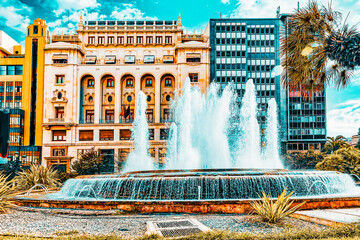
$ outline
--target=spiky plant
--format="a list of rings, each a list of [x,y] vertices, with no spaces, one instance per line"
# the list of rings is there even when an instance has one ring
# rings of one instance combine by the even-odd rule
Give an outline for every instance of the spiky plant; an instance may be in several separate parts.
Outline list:
[[[288,32],[281,40],[281,45],[280,52],[282,56],[282,64],[286,73],[282,75],[283,86],[292,91],[301,91],[306,93],[310,93],[322,91],[325,85],[332,83],[339,87],[343,87],[348,84],[353,74],[354,67],[360,65],[359,54],[359,49],[360,39],[357,32],[354,27],[350,27],[346,24],[340,25],[341,13],[333,10],[330,3],[327,7],[321,6],[315,1],[311,0],[306,6],[295,11],[295,13],[288,18],[287,26]]]
[[[283,192],[278,196],[277,200],[273,201],[271,194],[266,195],[266,193],[262,191],[262,198],[258,201],[250,202],[254,212],[258,215],[265,221],[271,223],[275,223],[298,210],[298,209],[307,202],[304,201],[291,208],[293,203],[290,199],[293,193],[292,191],[287,195],[286,187]]]
[[[346,138],[344,136],[340,135],[339,135],[335,137],[327,137],[327,141],[324,146],[322,150],[322,152],[329,154],[330,154],[341,148],[347,148],[351,146],[346,142]]]
[[[23,171],[18,174],[14,179],[15,182],[18,190],[27,190],[36,185],[37,184],[41,184],[48,188],[54,188],[59,187],[60,183],[58,179],[58,175],[57,171],[51,168],[47,168],[41,165],[35,164],[31,166],[29,171]]]
[[[5,177],[7,176],[1,174],[0,177],[0,213],[3,213],[8,211],[8,209],[14,206],[12,199],[14,190],[15,190],[15,186],[14,186],[12,181],[8,181],[8,177]]]

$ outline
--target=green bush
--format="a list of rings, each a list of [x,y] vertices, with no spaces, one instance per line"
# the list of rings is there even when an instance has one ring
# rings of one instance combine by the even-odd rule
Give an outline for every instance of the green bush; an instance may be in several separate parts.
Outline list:
[[[15,186],[13,185],[13,181],[8,181],[8,177],[7,177],[4,175],[0,175],[0,213],[7,212],[8,209],[14,206],[13,202],[12,201],[13,193],[15,189]]]
[[[350,148],[342,148],[338,150],[337,150],[332,154],[325,157],[323,161],[319,162],[316,166],[316,169],[319,170],[338,171],[343,173],[354,174],[359,176],[360,174],[360,150],[356,148],[352,147],[348,147]]]
[[[326,155],[323,153],[312,150],[309,150],[305,152],[295,152],[287,154],[285,160],[285,164],[288,168],[293,169],[315,169],[316,164],[322,161]]]
[[[89,150],[91,151],[86,151],[82,154],[81,154],[77,160],[73,162],[72,167],[73,170],[80,175],[89,175],[98,174],[102,172],[104,168],[103,158],[102,157],[98,152],[94,150]]]
[[[250,202],[254,212],[260,216],[263,220],[263,221],[271,223],[275,223],[298,210],[298,209],[307,202],[303,202],[291,208],[291,205],[294,203],[290,199],[293,192],[292,192],[287,195],[286,187],[283,192],[277,197],[276,201],[273,200],[271,194],[267,195],[262,191],[262,199],[259,201]]]
[[[75,172],[58,172],[57,177],[58,178],[60,183],[64,183],[66,180],[74,178],[78,176],[79,174]]]
[[[14,179],[16,186],[18,190],[27,190],[34,186],[38,184],[41,184],[48,188],[54,188],[59,187],[60,183],[57,176],[58,172],[57,171],[52,169],[53,168],[47,168],[41,165],[39,165],[35,164],[31,166],[29,171],[26,170],[18,173],[18,175]]]

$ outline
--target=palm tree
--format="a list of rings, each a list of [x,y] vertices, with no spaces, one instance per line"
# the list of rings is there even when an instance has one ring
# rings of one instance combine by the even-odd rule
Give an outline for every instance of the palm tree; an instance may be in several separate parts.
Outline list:
[[[305,7],[296,10],[294,14],[290,16],[287,23],[288,34],[281,39],[281,45],[280,52],[283,58],[282,64],[286,73],[282,77],[283,86],[292,91],[301,91],[307,93],[322,91],[325,85],[332,83],[339,87],[343,87],[348,84],[356,66],[360,66],[360,38],[358,33],[354,27],[350,27],[346,24],[340,24],[341,18],[341,13],[332,10],[330,3],[327,7],[318,5],[316,1],[311,0]]]
[[[322,150],[324,152],[328,154],[330,154],[342,148],[345,148],[350,147],[348,143],[345,141],[346,139],[344,136],[340,135],[339,134],[336,138],[332,137],[327,137],[328,140],[327,141]]]

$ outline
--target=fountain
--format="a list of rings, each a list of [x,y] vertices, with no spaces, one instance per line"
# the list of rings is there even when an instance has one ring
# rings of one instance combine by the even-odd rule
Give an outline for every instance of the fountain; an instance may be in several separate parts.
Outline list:
[[[302,207],[309,209],[348,206],[360,206],[360,191],[350,175],[326,171],[291,171],[283,169],[279,153],[278,109],[275,99],[268,101],[265,135],[262,143],[260,136],[255,87],[252,80],[248,81],[240,110],[235,105],[235,96],[230,85],[223,89],[221,95],[217,84],[211,84],[206,95],[201,93],[199,87],[192,87],[189,79],[186,79],[181,95],[175,99],[172,105],[174,120],[170,127],[166,165],[164,170],[155,170],[152,158],[149,156],[148,127],[145,111],[147,107],[145,96],[140,90],[137,100],[137,110],[132,134],[134,141],[134,150],[129,156],[122,174],[82,176],[66,181],[60,191],[42,196],[40,200],[27,196],[19,196],[16,201],[19,205],[47,207],[101,209],[122,209],[126,211],[134,209],[143,212],[166,212],[241,213],[248,212],[250,208],[249,202],[259,198],[261,191],[276,197],[286,188],[294,193],[295,203],[306,199],[307,203]]]

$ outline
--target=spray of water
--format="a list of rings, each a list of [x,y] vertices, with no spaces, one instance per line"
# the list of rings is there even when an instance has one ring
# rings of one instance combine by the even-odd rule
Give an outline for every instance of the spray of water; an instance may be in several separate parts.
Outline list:
[[[135,119],[133,125],[132,136],[134,140],[134,147],[135,147],[134,151],[130,153],[125,165],[124,172],[139,170],[153,170],[154,168],[152,159],[149,154],[149,140],[148,142],[149,135],[148,128],[148,124],[146,116],[146,111],[147,107],[146,98],[145,94],[141,90],[138,95]]]

